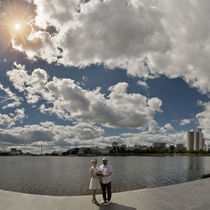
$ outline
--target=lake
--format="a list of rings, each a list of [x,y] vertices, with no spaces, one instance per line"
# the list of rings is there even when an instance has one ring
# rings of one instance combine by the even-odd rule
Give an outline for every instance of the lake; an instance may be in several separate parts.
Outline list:
[[[20,156],[0,157],[0,189],[19,192],[50,195],[79,195],[90,194],[88,188],[90,179],[89,174],[90,162],[93,157],[68,157]],[[202,174],[210,172],[210,157],[175,156],[173,157],[166,156],[162,157],[137,156],[117,157],[113,157],[107,157],[113,169],[112,182],[112,191],[115,192],[123,191],[146,188],[156,187],[180,183],[199,179]],[[98,166],[101,162],[102,157],[96,157],[98,160]]]

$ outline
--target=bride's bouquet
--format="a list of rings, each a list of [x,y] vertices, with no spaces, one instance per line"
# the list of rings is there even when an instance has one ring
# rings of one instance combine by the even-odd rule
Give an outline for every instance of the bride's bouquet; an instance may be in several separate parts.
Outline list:
[[[102,177],[103,176],[102,171],[98,171],[96,174],[96,176]]]

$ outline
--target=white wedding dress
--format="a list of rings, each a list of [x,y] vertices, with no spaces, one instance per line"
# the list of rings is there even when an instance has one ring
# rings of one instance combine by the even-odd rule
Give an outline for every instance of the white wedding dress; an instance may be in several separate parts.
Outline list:
[[[90,182],[89,189],[100,189],[101,187],[100,186],[99,177],[95,177],[91,177]],[[96,173],[98,173],[98,169],[92,166],[91,169],[93,169],[94,172],[93,175],[96,176]]]

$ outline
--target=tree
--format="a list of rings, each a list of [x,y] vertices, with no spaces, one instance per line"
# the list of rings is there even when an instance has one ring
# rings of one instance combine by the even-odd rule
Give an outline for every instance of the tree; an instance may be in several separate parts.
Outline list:
[[[175,149],[175,146],[174,145],[170,145],[168,149],[168,153],[174,153]]]

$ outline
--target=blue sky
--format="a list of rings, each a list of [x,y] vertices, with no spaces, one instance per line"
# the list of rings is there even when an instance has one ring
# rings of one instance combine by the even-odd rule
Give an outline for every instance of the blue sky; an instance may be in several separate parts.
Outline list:
[[[191,129],[202,128],[205,138],[210,138],[209,128],[210,124],[209,81],[210,77],[209,64],[209,51],[208,44],[210,40],[206,34],[209,29],[208,22],[209,13],[203,11],[210,3],[205,0],[194,4],[190,1],[185,0],[180,4],[173,1],[139,1],[131,0],[89,1],[67,0],[47,2],[34,1],[33,4],[26,1],[11,1],[3,0],[1,6],[0,31],[3,35],[0,41],[0,145],[4,150],[15,146],[27,151],[39,152],[39,144],[44,144],[45,151],[64,150],[69,147],[80,146],[96,146],[103,147],[108,146],[114,141],[128,145],[141,144],[149,145],[154,142],[159,141],[169,144],[186,143],[186,131]],[[195,19],[185,18],[185,5]],[[196,33],[192,33],[193,27],[198,29]],[[20,25],[17,30],[16,24]],[[177,18],[173,19],[175,13]]]

